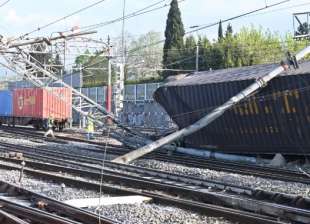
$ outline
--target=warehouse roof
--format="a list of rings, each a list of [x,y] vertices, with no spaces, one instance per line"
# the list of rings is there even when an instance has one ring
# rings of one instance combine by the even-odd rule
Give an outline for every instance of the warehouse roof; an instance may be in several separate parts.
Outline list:
[[[204,71],[187,75],[182,79],[166,83],[165,86],[169,86],[196,85],[213,83],[226,82],[254,79],[261,77],[272,71],[274,69],[280,65],[278,64],[264,64],[262,65],[258,65],[243,67],[236,68],[222,69],[211,71]],[[300,63],[300,68],[296,70],[292,69],[286,72],[284,72],[280,75],[289,75],[310,74],[310,61]]]

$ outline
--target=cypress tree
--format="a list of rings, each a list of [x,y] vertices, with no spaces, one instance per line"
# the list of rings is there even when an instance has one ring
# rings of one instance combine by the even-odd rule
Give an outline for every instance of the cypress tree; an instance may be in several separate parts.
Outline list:
[[[185,33],[183,23],[181,17],[181,13],[179,9],[177,0],[172,0],[166,24],[165,37],[164,49],[163,56],[163,65],[165,69],[182,69],[182,63],[176,62],[182,59],[182,52],[184,44],[184,40],[183,40]],[[176,74],[176,72],[166,71],[162,73],[164,77]]]
[[[229,23],[227,27],[227,29],[225,35],[227,37],[231,37],[233,34],[233,29],[231,24]]]
[[[223,31],[221,19],[219,23],[218,34],[218,39],[220,42],[223,38]]]

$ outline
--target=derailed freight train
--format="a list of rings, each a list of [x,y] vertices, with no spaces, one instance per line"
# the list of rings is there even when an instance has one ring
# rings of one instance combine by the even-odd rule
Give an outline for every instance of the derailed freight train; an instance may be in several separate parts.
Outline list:
[[[0,124],[7,124],[12,126],[19,125],[31,125],[37,129],[46,128],[47,120],[49,119],[53,119],[55,129],[62,130],[70,120],[72,116],[72,92],[68,88],[58,87],[49,87],[47,88],[25,88],[10,90],[6,90],[0,91]]]
[[[184,146],[195,148],[214,148],[218,151],[227,153],[266,154],[272,153],[295,154],[310,154],[310,62],[303,62],[297,70],[293,69],[283,73],[268,84],[265,88],[255,95],[237,105],[215,121],[205,128],[183,139]],[[155,92],[154,97],[159,104],[161,104],[179,128],[183,128],[198,120],[218,106],[222,104],[252,83],[256,79],[266,74],[279,65],[273,64],[244,67],[194,73],[187,75],[182,79],[166,83]]]

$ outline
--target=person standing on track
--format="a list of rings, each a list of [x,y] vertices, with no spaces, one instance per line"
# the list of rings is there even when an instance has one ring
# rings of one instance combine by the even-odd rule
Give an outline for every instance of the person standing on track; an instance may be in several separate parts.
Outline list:
[[[45,132],[44,137],[48,137],[48,135],[51,135],[52,138],[56,138],[55,137],[53,130],[53,126],[54,122],[52,118],[48,118],[47,123],[47,129],[48,129],[46,133]]]
[[[94,122],[92,118],[88,117],[87,120],[87,139],[90,140],[94,138]]]

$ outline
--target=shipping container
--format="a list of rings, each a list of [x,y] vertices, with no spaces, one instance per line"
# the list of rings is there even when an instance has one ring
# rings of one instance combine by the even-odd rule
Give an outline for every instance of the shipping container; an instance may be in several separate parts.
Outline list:
[[[12,116],[13,110],[13,96],[11,91],[7,90],[4,90],[0,91],[0,116],[3,117],[8,117]]]
[[[72,95],[70,89],[64,88],[48,87],[50,88],[30,88],[16,89],[13,91],[14,103],[14,107],[13,115],[16,117],[28,117],[45,119],[50,117],[56,120],[60,120],[67,119],[71,118],[72,99]]]
[[[184,141],[185,146],[199,148],[207,148],[214,145],[218,151],[232,153],[261,153],[310,154],[310,73],[310,62],[305,62],[300,64],[300,68],[296,70],[292,69],[283,73],[278,77],[271,81],[265,88],[255,95],[237,105],[207,127],[185,138]],[[265,75],[279,65],[275,64],[268,64],[245,67],[203,72],[188,75],[183,79],[167,83],[155,92],[154,97],[164,108],[179,128],[183,128],[197,121],[205,115],[251,84],[255,80]]]

